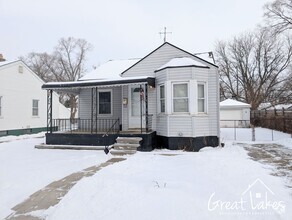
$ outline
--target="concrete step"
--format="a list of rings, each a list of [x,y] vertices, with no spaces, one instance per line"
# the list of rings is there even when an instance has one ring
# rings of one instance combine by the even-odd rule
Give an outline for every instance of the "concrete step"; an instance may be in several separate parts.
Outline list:
[[[138,147],[140,147],[140,144],[136,144],[122,143],[115,143],[113,146],[114,149],[117,150],[137,150]]]
[[[143,140],[141,137],[118,137],[116,140],[117,143],[122,143],[135,144],[139,144],[139,142]]]
[[[110,153],[115,156],[130,155],[134,154],[137,152],[134,150],[119,150],[111,149]]]

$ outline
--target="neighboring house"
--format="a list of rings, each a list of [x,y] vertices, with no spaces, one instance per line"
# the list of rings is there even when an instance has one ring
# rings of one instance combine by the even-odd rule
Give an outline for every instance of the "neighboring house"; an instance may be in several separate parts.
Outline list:
[[[113,144],[118,136],[138,136],[143,138],[140,150],[147,151],[159,146],[171,149],[186,149],[196,151],[205,146],[219,146],[219,90],[218,67],[215,65],[169,43],[167,41],[142,59],[109,61],[75,82],[57,83],[45,83],[42,88],[47,90],[49,94],[57,90],[79,94],[79,103],[78,107],[79,119],[64,125],[64,122],[54,120],[54,115],[48,118],[48,126],[52,128],[46,135],[46,144],[67,144],[94,145]],[[67,130],[70,123],[70,132],[54,133],[54,129]],[[48,110],[53,106],[48,102]],[[110,134],[104,138],[105,132]]]
[[[17,135],[29,133],[33,133],[47,130],[47,95],[45,91],[40,88],[44,83],[26,64],[21,61],[14,61],[10,62],[6,61],[2,61],[0,64],[0,136],[9,135]],[[64,106],[59,103],[57,94],[54,94],[54,104],[53,113],[57,118],[64,117],[68,118],[70,114],[68,110]]]
[[[220,127],[249,127],[250,125],[250,105],[242,102],[231,99],[227,99],[221,102],[220,103]]]

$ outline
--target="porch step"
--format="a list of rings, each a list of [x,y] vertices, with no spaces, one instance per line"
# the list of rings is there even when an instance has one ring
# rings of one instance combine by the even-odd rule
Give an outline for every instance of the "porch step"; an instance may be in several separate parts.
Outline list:
[[[116,140],[117,143],[121,143],[134,144],[140,144],[138,143],[143,140],[142,139],[141,137],[118,137]]]
[[[117,150],[137,150],[138,147],[140,147],[140,144],[136,144],[124,143],[115,143],[113,146],[114,149]]]
[[[133,154],[137,152],[137,148],[140,147],[140,141],[144,140],[140,137],[119,137],[116,139],[116,143],[113,145],[113,149],[109,152],[113,155],[124,155],[128,154],[129,155]]]

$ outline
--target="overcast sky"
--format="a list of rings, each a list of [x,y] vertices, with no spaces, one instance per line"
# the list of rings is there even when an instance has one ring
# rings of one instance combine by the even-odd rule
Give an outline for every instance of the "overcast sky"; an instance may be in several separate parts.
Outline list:
[[[0,51],[8,61],[31,52],[51,52],[53,48],[61,37],[67,37],[84,38],[94,46],[94,50],[89,53],[87,65],[89,69],[94,65],[98,65],[110,59],[141,58],[163,43],[163,37],[158,34],[166,26],[172,33],[167,36],[167,41],[190,52],[213,51],[216,40],[227,40],[242,32],[252,30],[262,21],[263,6],[268,0],[179,0],[175,1],[169,0],[86,0],[0,0],[0,19],[1,23],[0,42]]]

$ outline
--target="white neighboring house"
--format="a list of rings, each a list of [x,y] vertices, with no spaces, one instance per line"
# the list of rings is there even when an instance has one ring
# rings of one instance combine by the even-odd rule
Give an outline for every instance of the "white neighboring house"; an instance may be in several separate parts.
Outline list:
[[[47,95],[46,91],[42,90],[41,87],[44,83],[26,64],[19,60],[15,61],[4,61],[0,62],[0,136],[7,135],[18,135],[28,133],[33,133],[46,130],[47,124]],[[60,105],[58,95],[54,93],[55,98],[54,103],[53,114],[55,114],[57,118],[68,118],[70,115],[70,111],[61,104]]]
[[[233,126],[240,127],[249,127],[250,125],[250,104],[245,103],[235,100],[231,99],[227,99],[221,102],[220,103],[220,127],[235,127]]]

